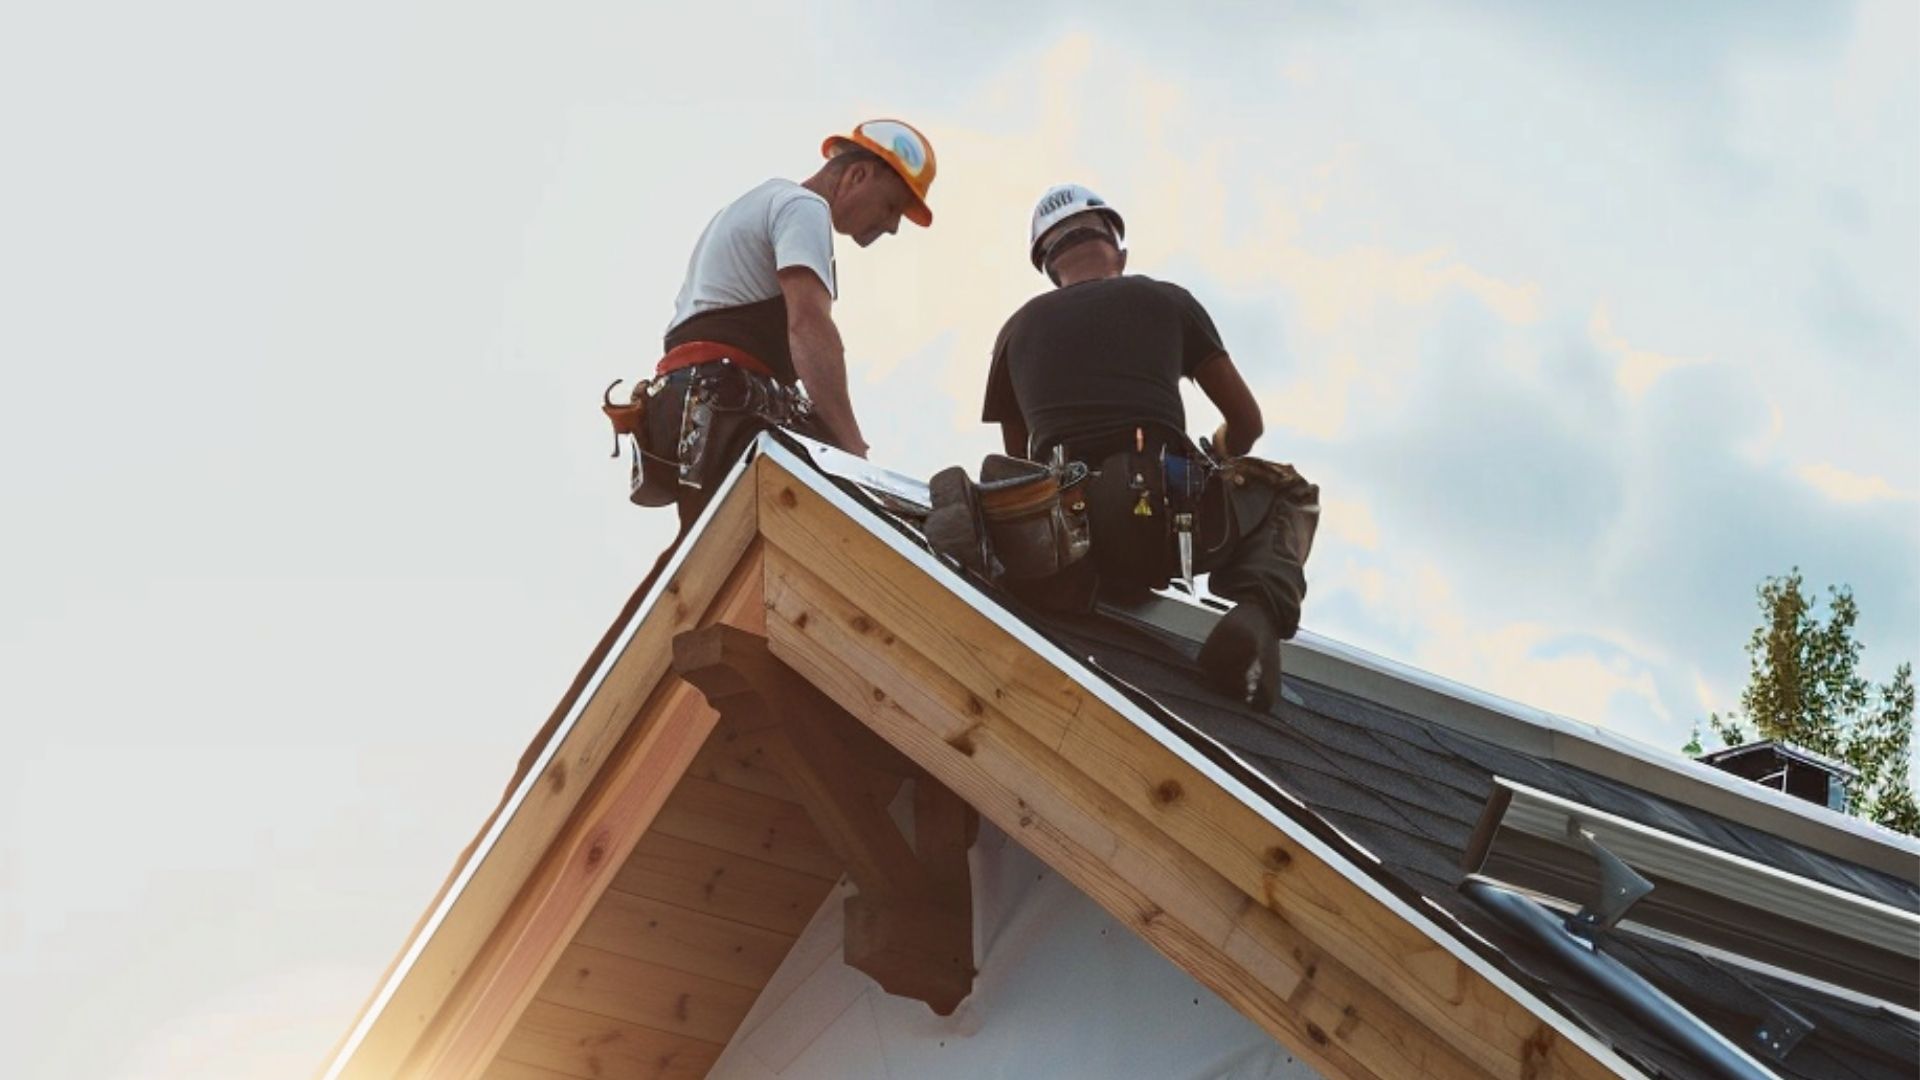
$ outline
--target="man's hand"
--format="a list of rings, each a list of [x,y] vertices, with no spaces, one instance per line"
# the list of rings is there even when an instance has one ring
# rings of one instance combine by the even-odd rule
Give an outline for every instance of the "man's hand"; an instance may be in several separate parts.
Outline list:
[[[1246,454],[1263,432],[1263,422],[1259,405],[1227,354],[1223,352],[1203,362],[1195,369],[1193,377],[1207,397],[1223,415],[1225,423],[1215,438],[1215,451],[1224,457],[1237,457]]]
[[[804,385],[828,440],[848,452],[864,458],[869,448],[861,434],[849,398],[842,341],[831,316],[831,297],[824,283],[810,268],[790,267],[777,272],[786,307],[789,342],[796,373]]]

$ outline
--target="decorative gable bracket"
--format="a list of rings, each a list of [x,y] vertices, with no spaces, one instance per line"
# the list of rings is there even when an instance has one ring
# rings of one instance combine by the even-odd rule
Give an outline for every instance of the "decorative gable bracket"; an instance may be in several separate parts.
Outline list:
[[[768,732],[777,763],[823,837],[844,862],[858,892],[845,903],[845,962],[875,979],[889,993],[923,1001],[938,1015],[950,1015],[971,990],[973,974],[971,891],[967,854],[977,832],[978,814],[950,790],[886,746],[824,694],[772,655],[765,638],[730,625],[716,624],[673,638],[673,669],[705,695],[710,706],[741,734]],[[903,779],[913,782],[913,839],[910,843],[884,806]],[[850,748],[871,744],[858,760]]]

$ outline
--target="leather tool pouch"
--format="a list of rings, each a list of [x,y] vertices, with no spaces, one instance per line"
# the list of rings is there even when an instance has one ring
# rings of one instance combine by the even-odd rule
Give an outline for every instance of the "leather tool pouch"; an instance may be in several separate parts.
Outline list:
[[[797,389],[722,361],[677,370],[648,385],[642,435],[636,437],[638,472],[629,498],[641,506],[672,506],[686,489],[709,490],[723,478],[754,433],[768,425],[786,425],[807,432],[812,423],[811,407]]]
[[[1091,541],[1082,489],[1088,476],[1085,465],[1075,462],[1056,470],[1037,463],[1001,455],[990,455],[983,461],[978,488],[981,512],[992,548],[1009,579],[1030,580],[1053,577],[1085,556]]]
[[[1304,565],[1310,553],[1318,524],[1320,511],[1318,486],[1304,478],[1293,466],[1253,457],[1241,457],[1228,460],[1214,475],[1205,495],[1206,502],[1225,501],[1218,516],[1226,523],[1231,534],[1223,538],[1222,549],[1238,543],[1239,539],[1264,524],[1272,524],[1278,550],[1295,565]]]
[[[933,549],[988,579],[1000,581],[1025,599],[1051,608],[1084,610],[1092,599],[1091,563],[1085,559],[1091,540],[1085,496],[1089,475],[1084,464],[1060,462],[1053,466],[992,454],[983,461],[978,485],[958,465],[941,471],[928,482],[931,510],[924,523],[926,538]]]

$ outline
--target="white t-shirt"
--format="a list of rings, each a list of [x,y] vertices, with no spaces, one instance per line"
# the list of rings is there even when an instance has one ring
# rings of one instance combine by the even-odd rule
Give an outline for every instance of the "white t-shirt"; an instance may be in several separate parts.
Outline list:
[[[830,207],[824,199],[794,181],[775,179],[762,183],[724,208],[711,220],[695,245],[667,332],[694,316],[719,308],[742,306],[782,296],[776,271],[803,265],[817,274],[832,296],[837,298]]]

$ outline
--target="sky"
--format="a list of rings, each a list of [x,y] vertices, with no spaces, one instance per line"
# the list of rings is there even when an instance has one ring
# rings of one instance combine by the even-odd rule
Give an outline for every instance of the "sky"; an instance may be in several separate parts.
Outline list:
[[[977,415],[993,332],[1044,281],[1026,262],[1027,213],[1042,189],[1068,179],[1090,184],[1127,216],[1133,270],[1182,283],[1207,306],[1267,413],[1260,454],[1294,463],[1324,490],[1304,625],[1321,634],[1671,750],[1708,711],[1737,705],[1758,582],[1798,565],[1812,584],[1854,587],[1868,676],[1920,655],[1920,20],[1912,3],[1297,3],[1021,5],[369,3],[14,5],[1,14],[0,452],[7,502],[0,579],[0,1073],[25,1080],[299,1076],[321,1063],[498,797],[521,751],[672,530],[672,513],[632,508],[597,405],[604,384],[649,370],[693,239],[719,205],[768,177],[809,174],[821,138],[871,116],[901,116],[924,129],[939,155],[933,226],[837,253],[853,398],[878,463],[922,476],[997,446]],[[1216,422],[1195,397],[1190,426]]]

